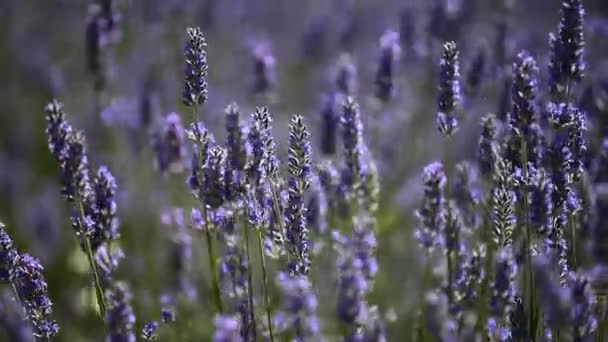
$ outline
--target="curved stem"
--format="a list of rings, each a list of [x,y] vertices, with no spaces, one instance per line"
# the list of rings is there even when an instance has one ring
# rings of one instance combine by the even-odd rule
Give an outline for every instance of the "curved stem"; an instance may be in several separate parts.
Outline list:
[[[207,251],[208,251],[209,265],[212,278],[212,282],[211,286],[213,291],[216,309],[218,313],[223,312],[223,308],[220,290],[218,276],[217,271],[217,262],[216,257],[215,246],[213,238],[211,235],[209,224],[208,225],[207,209],[205,205],[203,205],[204,224],[204,228],[207,242],[208,246]]]
[[[271,307],[269,301],[269,294],[267,282],[267,274],[266,270],[264,250],[262,232],[260,229],[257,233],[258,246],[258,250],[261,263],[263,283],[263,292],[266,312],[267,320],[268,327],[270,336],[270,341],[274,342],[274,335],[272,322],[272,318]]]
[[[248,289],[248,298],[250,310],[250,315],[249,319],[251,320],[252,329],[254,340],[256,339],[256,328],[255,313],[254,309],[253,300],[252,272],[253,272],[251,259],[250,246],[248,217],[249,217],[247,205],[245,207],[245,216],[243,224],[244,232],[245,246],[246,250],[248,271],[247,273]]]

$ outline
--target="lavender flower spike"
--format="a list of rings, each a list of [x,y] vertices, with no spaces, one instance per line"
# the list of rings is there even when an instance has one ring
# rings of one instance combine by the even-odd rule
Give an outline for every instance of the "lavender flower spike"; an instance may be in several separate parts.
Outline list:
[[[444,222],[443,220],[446,198],[445,200],[444,188],[447,180],[444,171],[442,163],[437,161],[430,164],[425,167],[423,176],[424,188],[424,194],[422,204],[420,209],[416,211],[416,216],[419,222],[419,226],[415,232],[415,237],[419,244],[425,249],[430,251],[437,247],[439,243],[439,235],[443,229]]]
[[[586,68],[586,64],[584,60],[584,19],[585,11],[583,7],[582,0],[563,0],[562,4],[560,21],[557,34],[550,34],[550,44],[552,52],[549,68],[551,93],[554,102],[561,102],[568,101],[571,94],[573,83],[581,80],[584,76]]]
[[[446,42],[443,46],[443,55],[440,62],[440,69],[439,86],[437,122],[440,133],[444,136],[449,137],[456,131],[458,127],[457,112],[461,98],[461,92],[459,64],[459,52],[455,42]]]
[[[310,158],[311,152],[308,129],[305,125],[301,116],[297,115],[292,118],[290,126],[289,149],[288,165],[290,176],[288,183],[288,202],[285,210],[286,232],[287,244],[289,252],[293,257],[291,266],[289,264],[290,274],[294,275],[299,274],[308,274],[310,267],[308,239],[308,229],[306,225],[306,210],[304,202],[304,197],[310,186],[311,176],[311,162]]]
[[[348,97],[344,103],[341,121],[343,129],[343,134],[344,156],[346,167],[344,178],[344,182],[349,191],[354,192],[358,187],[362,167],[364,150],[363,147],[363,127],[360,116],[359,107],[353,98]]]
[[[48,290],[46,281],[43,272],[44,270],[38,259],[35,258],[28,254],[21,254],[14,248],[12,240],[6,231],[4,226],[0,221],[0,278],[5,278],[8,274],[8,279],[14,287],[19,300],[23,306],[27,317],[33,327],[33,332],[34,336],[43,340],[49,340],[58,333],[59,327],[57,323],[51,319],[52,311],[52,303],[48,295]]]
[[[208,66],[207,62],[206,41],[200,29],[201,28],[187,28],[188,40],[184,49],[184,55],[186,64],[184,72],[185,76],[183,95],[184,104],[188,106],[193,106],[203,104],[207,101],[208,96],[207,81],[207,74]]]

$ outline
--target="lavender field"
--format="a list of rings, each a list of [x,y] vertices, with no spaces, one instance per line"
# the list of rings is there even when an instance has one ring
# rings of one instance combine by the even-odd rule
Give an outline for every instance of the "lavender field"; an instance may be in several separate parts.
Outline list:
[[[307,0],[62,0],[30,1],[0,0],[0,73],[2,80],[0,115],[0,342],[56,341],[371,342],[397,341],[500,342],[608,342],[608,222],[608,96],[608,3],[604,0]]]

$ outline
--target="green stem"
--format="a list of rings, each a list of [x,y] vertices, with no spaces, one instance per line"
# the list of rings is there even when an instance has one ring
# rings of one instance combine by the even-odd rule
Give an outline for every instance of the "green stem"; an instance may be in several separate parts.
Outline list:
[[[223,312],[223,308],[220,290],[217,271],[217,263],[214,240],[212,239],[210,228],[208,223],[207,210],[206,206],[204,204],[203,208],[204,222],[204,228],[208,247],[207,252],[208,250],[209,265],[212,278],[212,282],[211,286],[213,291],[216,309],[218,313]]]
[[[522,201],[523,207],[523,212],[521,216],[523,220],[525,261],[524,268],[524,286],[527,297],[525,302],[529,323],[529,333],[533,335],[536,330],[536,321],[535,302],[533,276],[531,268],[531,254],[530,250],[531,234],[528,220],[529,212],[528,190],[526,185],[523,186],[523,197]],[[522,171],[524,182],[527,182],[528,178],[528,168],[527,163],[528,159],[527,148],[527,144],[524,137],[522,137]]]
[[[253,273],[251,258],[249,236],[249,229],[248,210],[246,204],[245,209],[245,216],[243,224],[244,230],[244,234],[246,253],[247,257],[248,273],[248,297],[250,309],[250,318],[252,327],[252,331],[254,335],[254,341],[255,339],[256,329],[255,312],[253,302],[253,290],[252,271]]]
[[[257,233],[258,246],[258,250],[261,264],[262,273],[264,301],[267,319],[267,321],[270,337],[270,341],[274,342],[274,335],[272,321],[272,315],[271,308],[269,300],[269,294],[267,282],[267,276],[264,251],[262,232],[260,229]]]
[[[91,271],[93,274],[96,297],[99,309],[99,313],[104,321],[105,320],[106,306],[104,298],[104,292],[95,260],[92,248],[89,237],[85,234],[84,238],[86,254]],[[79,215],[81,220],[84,220],[84,210],[81,199],[77,198],[76,200],[78,204]]]
[[[286,238],[286,233],[285,226],[283,220],[283,215],[279,205],[279,199],[276,185],[276,181],[272,180],[271,191],[272,198],[273,204],[273,209],[280,228],[281,237],[284,243],[287,243]],[[290,262],[290,252],[287,253],[288,262]]]

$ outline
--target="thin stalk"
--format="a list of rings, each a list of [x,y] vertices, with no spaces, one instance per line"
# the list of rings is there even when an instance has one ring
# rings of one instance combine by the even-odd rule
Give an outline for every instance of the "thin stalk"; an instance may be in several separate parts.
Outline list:
[[[243,221],[244,234],[246,253],[247,257],[248,273],[248,297],[250,309],[250,318],[253,329],[254,339],[255,341],[256,329],[256,325],[254,308],[253,303],[253,289],[252,272],[253,272],[251,259],[249,235],[248,213],[247,204],[245,207],[245,218]]]
[[[265,260],[263,240],[262,234],[262,230],[258,229],[257,235],[258,246],[258,250],[261,264],[262,274],[262,280],[264,300],[267,321],[270,337],[270,341],[274,342],[274,335],[272,321],[272,310],[270,305],[269,296],[266,267]]]
[[[531,266],[531,255],[530,250],[531,236],[529,226],[528,218],[530,210],[529,206],[528,191],[527,184],[524,184],[523,189],[523,197],[522,202],[523,208],[522,219],[523,217],[524,241],[525,262],[524,267],[524,287],[527,298],[525,302],[529,323],[529,331],[531,335],[536,331],[534,286],[533,277]],[[527,148],[527,144],[524,136],[522,139],[522,174],[525,183],[528,179],[528,168],[527,163],[528,159]]]
[[[204,228],[206,237],[206,241],[208,245],[207,252],[208,250],[209,265],[212,278],[212,282],[211,286],[213,291],[216,309],[218,313],[223,312],[223,308],[219,284],[217,270],[217,261],[215,249],[215,244],[212,236],[211,235],[210,228],[208,222],[207,210],[206,205],[203,205],[204,224]]]
[[[94,257],[89,237],[85,235],[84,239],[85,243],[85,248],[87,257],[91,271],[93,274],[95,291],[96,295],[97,302],[99,309],[99,313],[105,321],[106,306],[104,298],[104,293],[96,263]],[[79,214],[81,220],[84,220],[84,209],[81,202],[80,198],[77,198]]]
[[[446,177],[445,192],[445,196],[449,204],[451,196],[451,171],[452,169],[450,151],[451,136],[446,136],[445,139],[446,144],[444,150],[444,170]],[[446,260],[448,269],[447,280],[447,294],[450,305],[453,303],[453,290],[452,292],[453,284],[453,274],[452,255],[452,251],[446,250]]]
[[[276,183],[273,179],[271,182],[271,191],[273,204],[273,208],[276,217],[279,224],[280,229],[280,233],[283,240],[286,244],[286,233],[285,226],[283,220],[283,214],[279,206],[279,199],[277,191]],[[288,263],[290,260],[290,255],[291,254],[287,253]]]

